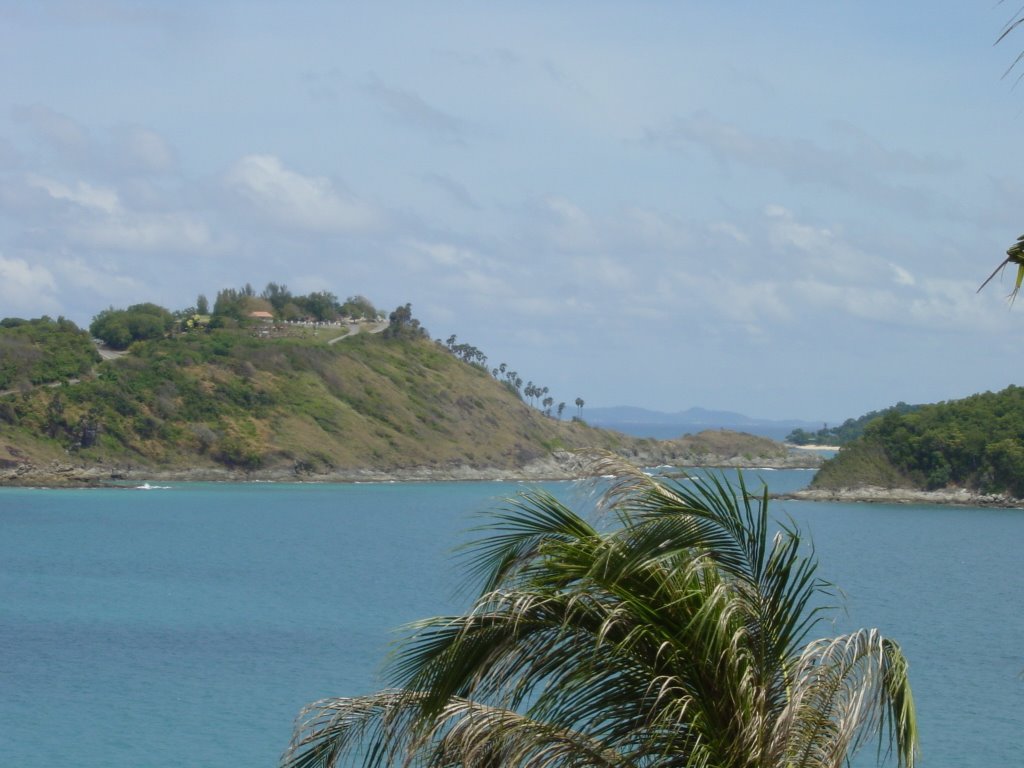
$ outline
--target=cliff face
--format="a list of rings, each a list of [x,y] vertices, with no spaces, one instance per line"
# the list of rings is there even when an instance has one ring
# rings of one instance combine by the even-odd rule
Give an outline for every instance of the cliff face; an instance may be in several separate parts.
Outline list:
[[[224,331],[136,344],[127,356],[99,364],[92,375],[59,387],[42,387],[0,397],[0,482],[27,484],[78,484],[144,476],[186,479],[327,479],[516,477],[560,477],[573,471],[567,453],[581,449],[609,450],[643,463],[740,464],[767,466],[814,460],[790,457],[782,446],[767,439],[734,433],[715,433],[668,442],[639,439],[551,417],[530,406],[483,368],[463,362],[430,340],[361,335],[332,346],[308,340],[266,339]]]

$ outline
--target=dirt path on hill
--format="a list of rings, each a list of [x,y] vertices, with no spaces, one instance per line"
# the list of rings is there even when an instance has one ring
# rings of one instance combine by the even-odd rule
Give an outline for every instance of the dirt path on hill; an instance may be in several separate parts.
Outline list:
[[[356,335],[360,333],[380,333],[388,327],[389,324],[386,320],[369,326],[365,326],[361,323],[352,323],[348,324],[348,331],[347,333],[327,341],[327,345],[332,345],[345,339]]]

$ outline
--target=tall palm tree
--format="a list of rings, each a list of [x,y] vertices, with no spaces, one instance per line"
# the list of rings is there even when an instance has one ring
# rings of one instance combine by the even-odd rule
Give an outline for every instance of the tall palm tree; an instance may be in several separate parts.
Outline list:
[[[717,477],[671,482],[619,466],[620,476],[604,496],[602,523],[591,523],[542,490],[527,493],[496,514],[486,537],[470,550],[469,571],[484,583],[480,594],[466,614],[429,619],[414,625],[393,666],[397,687],[367,696],[316,701],[303,712],[283,764],[289,768],[333,766],[347,756],[368,766],[615,766],[802,767],[841,766],[867,741],[877,736],[880,753],[894,751],[900,765],[914,765],[917,741],[915,712],[904,658],[897,644],[872,629],[806,643],[809,631],[818,623],[827,586],[815,576],[816,563],[793,524],[777,526],[767,517],[768,493],[755,497]]]

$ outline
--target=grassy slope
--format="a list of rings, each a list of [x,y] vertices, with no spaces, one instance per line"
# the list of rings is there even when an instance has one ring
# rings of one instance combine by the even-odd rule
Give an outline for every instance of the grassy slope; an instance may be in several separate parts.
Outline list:
[[[388,340],[364,334],[333,346],[301,340],[260,340],[242,335],[212,334],[207,337],[186,337],[138,345],[130,356],[102,364],[99,377],[57,390],[37,389],[27,395],[8,395],[5,423],[0,422],[0,460],[40,462],[65,457],[67,448],[81,461],[174,468],[218,465],[248,469],[297,466],[301,469],[437,467],[466,463],[476,466],[515,467],[556,449],[586,446],[617,447],[620,438],[582,425],[545,418],[478,368],[461,363],[435,343],[423,340]],[[98,426],[96,443],[82,448],[82,435],[89,424]],[[59,395],[59,417],[51,403]]]
[[[330,347],[313,339],[256,339],[243,333],[222,331],[137,344],[129,356],[100,364],[97,377],[56,389],[43,388],[0,398],[0,466],[59,461],[88,465],[147,467],[172,470],[211,467],[251,470],[289,470],[313,474],[338,470],[446,469],[456,467],[515,469],[562,449],[595,448],[612,450],[642,461],[707,463],[712,455],[754,460],[784,456],[786,451],[774,441],[735,433],[707,433],[671,443],[636,438],[544,416],[480,368],[462,362],[430,340],[390,339],[362,334]]]
[[[892,463],[886,454],[884,448],[876,442],[867,440],[862,437],[855,440],[843,448],[837,456],[825,462],[816,474],[811,484],[813,488],[830,489],[856,488],[870,486],[884,488],[918,488],[922,486]]]

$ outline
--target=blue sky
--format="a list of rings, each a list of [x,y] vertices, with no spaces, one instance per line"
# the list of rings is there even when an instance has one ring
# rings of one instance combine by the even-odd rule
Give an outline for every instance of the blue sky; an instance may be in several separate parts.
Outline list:
[[[1024,91],[1002,75],[1024,44],[1024,34],[992,45],[1014,8],[992,3],[480,2],[0,2],[0,315],[65,315],[84,325],[104,307],[151,300],[177,310],[224,287],[284,282],[295,292],[330,290],[342,298],[361,293],[386,310],[406,302],[437,339],[455,334],[571,404],[578,395],[591,406],[637,405],[670,412],[700,405],[763,417],[839,420],[900,401],[933,403],[1020,382],[1024,307],[1008,308],[1009,276],[977,296],[976,289],[1024,227],[1020,146]]]

